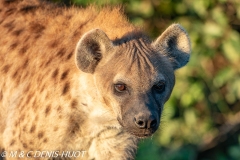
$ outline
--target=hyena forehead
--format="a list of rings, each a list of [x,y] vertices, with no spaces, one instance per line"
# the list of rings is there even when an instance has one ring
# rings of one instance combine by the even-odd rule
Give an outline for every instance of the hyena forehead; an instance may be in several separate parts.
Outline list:
[[[108,60],[111,62],[114,62],[114,67],[117,73],[115,77],[114,78],[114,82],[115,82],[122,79],[123,80],[127,82],[131,82],[131,78],[136,78],[143,81],[147,82],[152,81],[150,82],[165,81],[165,74],[169,74],[173,73],[173,70],[171,65],[167,58],[156,51],[148,40],[143,39],[139,39],[137,40],[133,40],[120,45],[117,50],[114,56],[114,58]]]

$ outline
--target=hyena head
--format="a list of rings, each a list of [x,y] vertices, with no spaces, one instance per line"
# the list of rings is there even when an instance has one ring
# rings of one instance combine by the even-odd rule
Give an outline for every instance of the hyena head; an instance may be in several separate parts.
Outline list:
[[[183,66],[188,62],[191,50],[188,36],[184,29],[179,24],[173,24],[160,36],[153,42],[152,42],[145,36],[139,33],[135,33],[114,41],[111,41],[105,33],[99,29],[95,29],[88,32],[80,39],[76,49],[76,62],[79,69],[90,74],[94,77],[95,88],[101,95],[104,102],[113,112],[120,125],[128,132],[140,138],[152,135],[157,129],[160,123],[160,119],[164,104],[169,98],[175,82],[174,70]]]

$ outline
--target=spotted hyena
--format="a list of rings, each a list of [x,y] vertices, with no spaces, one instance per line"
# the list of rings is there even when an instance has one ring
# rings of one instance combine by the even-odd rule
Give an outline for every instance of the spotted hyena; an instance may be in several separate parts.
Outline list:
[[[164,103],[168,100],[175,82],[174,71],[188,63],[190,51],[190,44],[188,36],[184,29],[178,24],[173,24],[162,33],[155,41],[151,41],[140,29],[129,23],[119,7],[104,7],[100,10],[93,6],[86,8],[70,7],[68,8],[40,0],[1,0],[0,5],[0,107],[0,148],[6,155],[6,159],[17,158],[23,153],[23,158],[29,157],[38,158],[40,153],[42,158],[69,158],[70,154],[66,156],[66,152],[76,152],[79,159],[88,159],[105,160],[109,159],[120,160],[134,159],[137,147],[138,139],[150,136],[156,131],[159,125]],[[78,156],[81,150],[83,157]]]

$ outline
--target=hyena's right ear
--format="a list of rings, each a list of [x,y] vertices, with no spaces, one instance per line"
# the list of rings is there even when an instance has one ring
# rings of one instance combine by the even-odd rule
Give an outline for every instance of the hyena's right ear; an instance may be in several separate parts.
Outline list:
[[[76,63],[79,69],[83,71],[83,72],[92,73],[93,73],[97,65],[105,53],[110,50],[113,46],[112,42],[108,37],[102,30],[98,29],[94,29],[84,34],[80,40],[79,41],[76,48]]]

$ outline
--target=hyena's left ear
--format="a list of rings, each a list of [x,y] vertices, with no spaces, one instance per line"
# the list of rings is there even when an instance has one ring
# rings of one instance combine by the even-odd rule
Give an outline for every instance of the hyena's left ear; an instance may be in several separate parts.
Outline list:
[[[76,48],[76,63],[79,69],[83,71],[83,72],[92,73],[93,73],[97,65],[102,58],[105,54],[106,53],[113,48],[113,46],[112,42],[108,37],[102,30],[98,29],[94,29],[90,31],[86,33],[85,33],[79,41]]]
[[[169,26],[157,39],[153,44],[154,48],[161,53],[167,56],[168,58],[171,62],[174,70],[182,67],[188,63],[191,51],[191,47],[189,38],[186,32],[181,25],[177,24],[172,24],[174,25]]]

